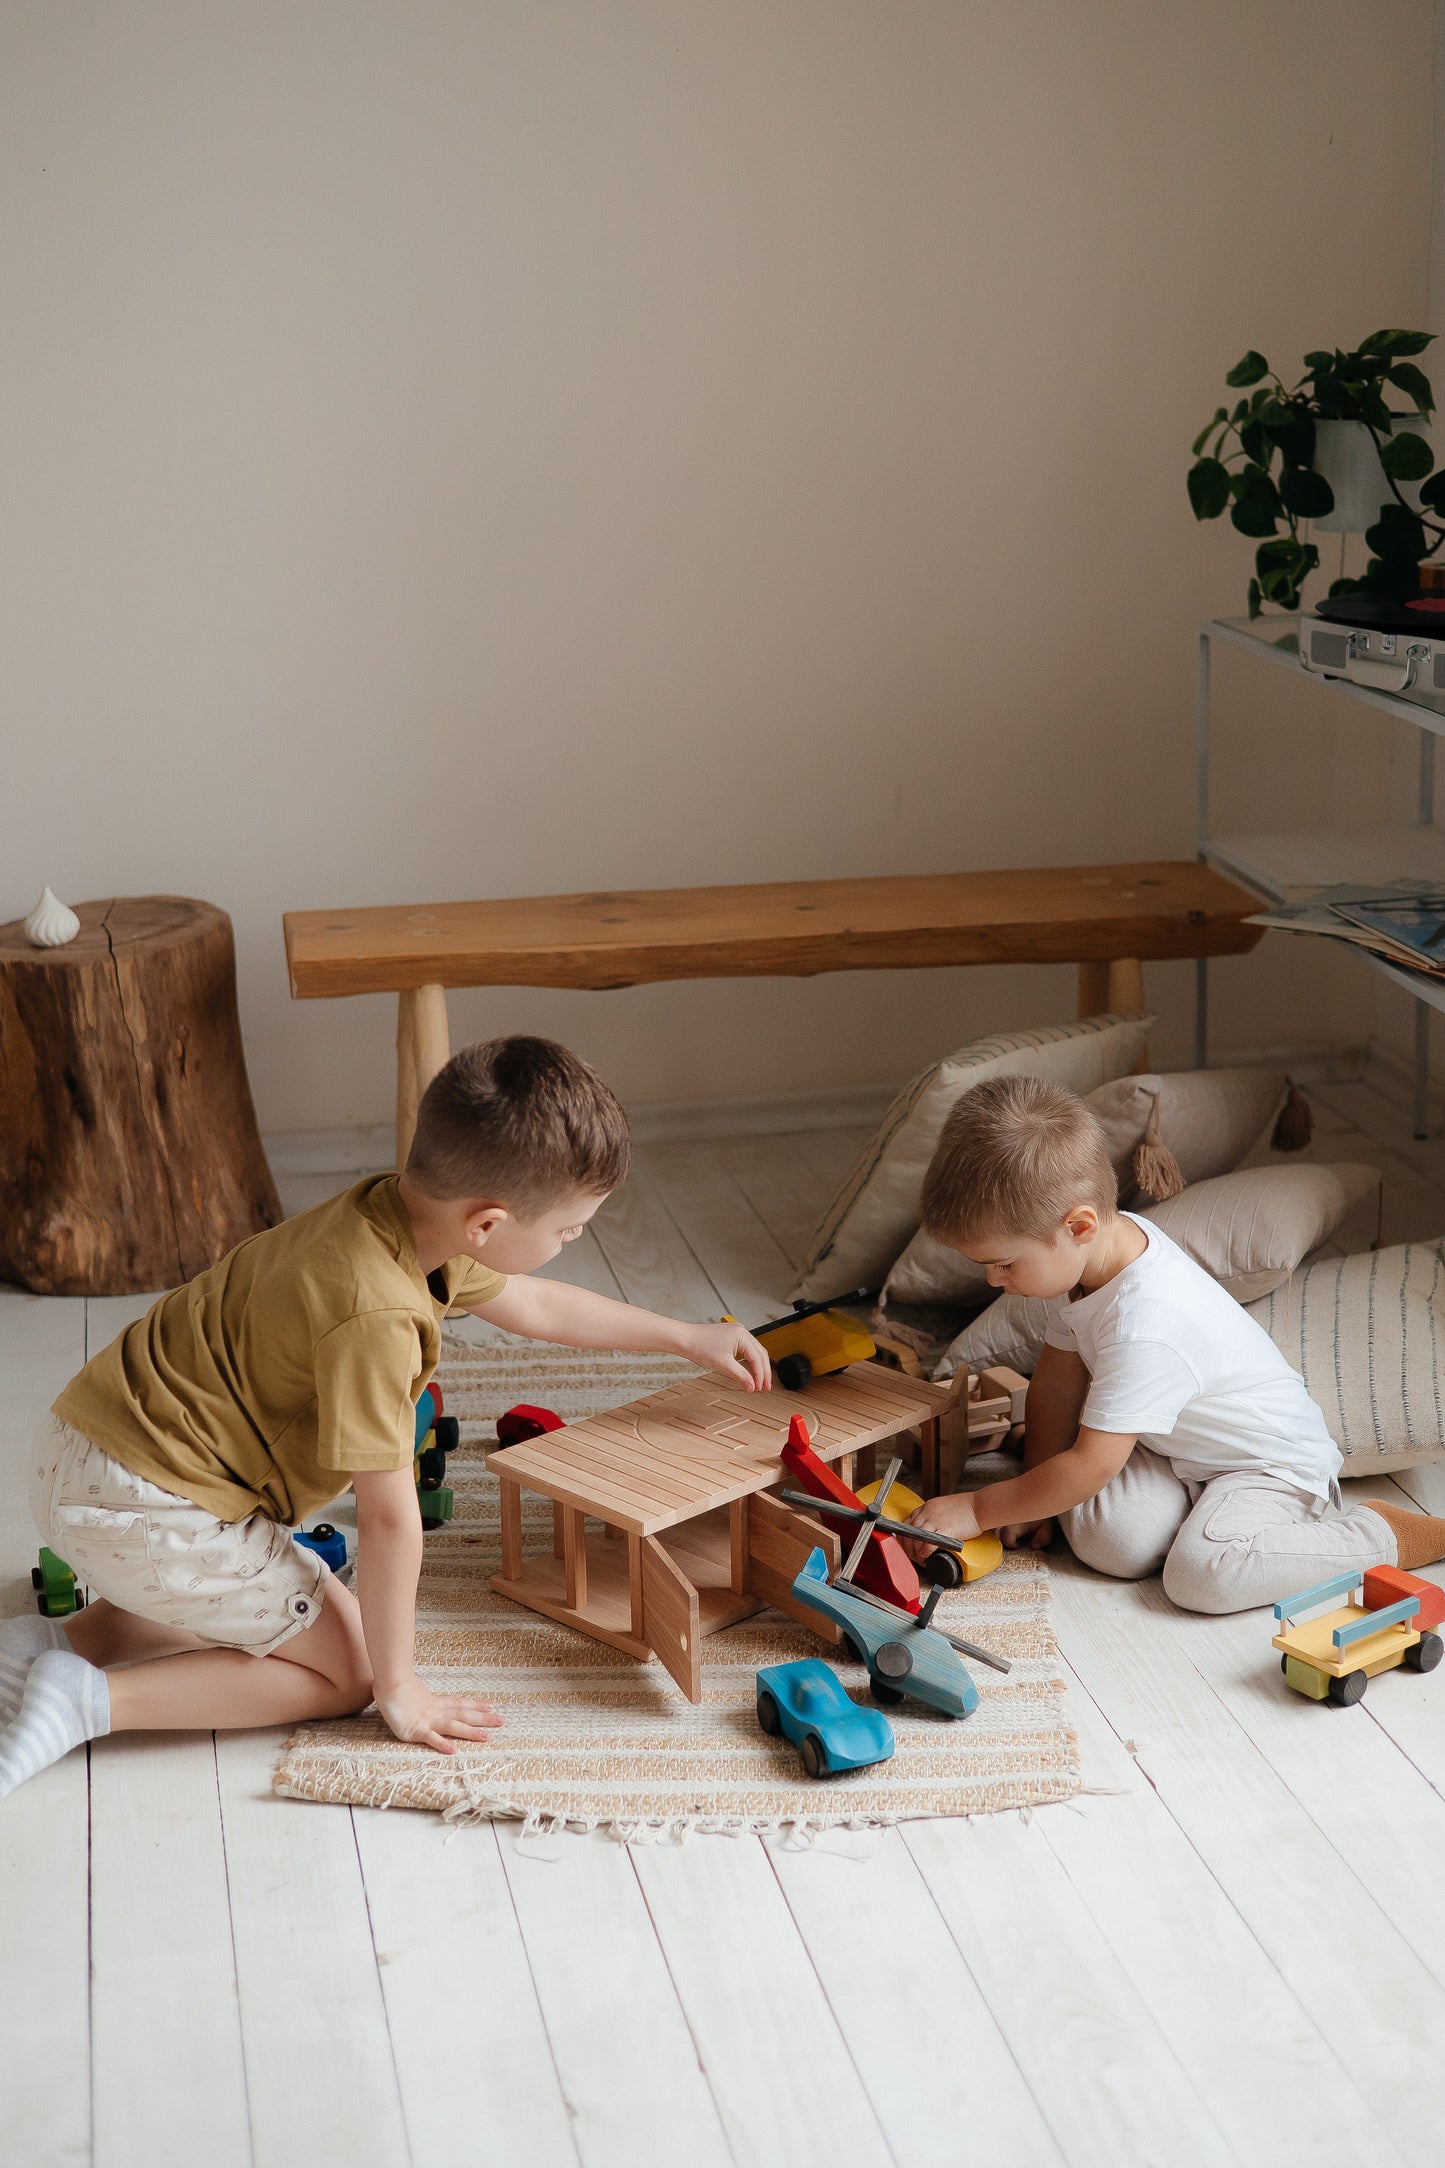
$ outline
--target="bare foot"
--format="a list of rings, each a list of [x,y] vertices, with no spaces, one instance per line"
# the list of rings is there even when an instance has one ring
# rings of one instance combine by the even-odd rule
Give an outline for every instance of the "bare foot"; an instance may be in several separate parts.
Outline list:
[[[1049,1518],[1033,1523],[1022,1523],[1005,1526],[998,1531],[1006,1549],[1044,1551],[1052,1547],[1056,1525],[1054,1519]]]

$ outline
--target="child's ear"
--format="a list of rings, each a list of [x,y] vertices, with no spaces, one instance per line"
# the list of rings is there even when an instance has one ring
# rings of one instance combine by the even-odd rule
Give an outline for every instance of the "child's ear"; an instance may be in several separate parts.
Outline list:
[[[469,1246],[482,1247],[499,1226],[510,1220],[510,1215],[505,1207],[488,1201],[469,1208],[464,1219],[464,1232]]]
[[[1066,1215],[1063,1225],[1066,1232],[1075,1243],[1085,1243],[1093,1241],[1099,1233],[1100,1225],[1099,1216],[1095,1208],[1089,1205],[1081,1205]]]

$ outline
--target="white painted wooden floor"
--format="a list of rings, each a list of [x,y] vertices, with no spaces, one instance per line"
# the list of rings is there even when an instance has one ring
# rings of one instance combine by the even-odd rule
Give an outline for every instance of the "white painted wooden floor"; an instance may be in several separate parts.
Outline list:
[[[446,1833],[428,1817],[279,1802],[267,1789],[281,1735],[104,1740],[0,1803],[0,2158],[30,2168],[93,2162],[100,2168],[481,2168],[796,2168],[1004,2164],[1429,2164],[1445,2156],[1445,1684],[1394,1675],[1353,1712],[1322,1710],[1283,1691],[1264,1614],[1207,1622],[1170,1613],[1156,1584],[1111,1585],[1062,1562],[1055,1572],[1056,1613],[1091,1793],[1065,1808],[827,1839],[813,1852],[729,1838],[640,1851],[576,1837],[525,1846],[507,1825]],[[769,1315],[854,1133],[657,1146],[567,1265],[589,1284],[686,1315]],[[41,1299],[0,1295],[0,1612],[25,1608],[34,1543],[20,1465],[32,1423],[75,1368],[142,1305]],[[1319,1157],[1375,1159],[1388,1173],[1388,1240],[1445,1233],[1445,1144],[1412,1145],[1402,1111],[1364,1084],[1318,1089]],[[1445,1509],[1445,1474],[1379,1487]],[[291,1184],[293,1208],[342,1183]]]

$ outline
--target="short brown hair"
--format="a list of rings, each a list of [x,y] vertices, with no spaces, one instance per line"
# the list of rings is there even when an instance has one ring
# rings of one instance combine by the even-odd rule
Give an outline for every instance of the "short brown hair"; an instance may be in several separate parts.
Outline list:
[[[585,1062],[557,1043],[542,1038],[515,1036],[470,1045],[456,1053],[433,1079],[422,1098],[405,1172],[429,1195],[441,1202],[483,1197],[505,1205],[522,1217],[532,1217],[574,1192],[607,1193],[625,1178],[631,1163],[631,1139],[626,1115],[612,1091]]]
[[[1117,1182],[1097,1117],[1075,1094],[1037,1078],[1014,1075],[989,1079],[962,1096],[950,1112],[924,1179],[921,1208],[924,1228],[937,1238],[951,1243],[997,1234],[1046,1240],[1076,1205],[1091,1204],[1106,1218],[1117,1210]]]

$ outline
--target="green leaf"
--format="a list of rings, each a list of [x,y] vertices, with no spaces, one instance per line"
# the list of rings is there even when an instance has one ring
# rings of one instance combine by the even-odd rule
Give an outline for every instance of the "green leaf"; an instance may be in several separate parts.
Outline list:
[[[1422,416],[1429,420],[1434,410],[1433,390],[1429,378],[1410,362],[1393,365],[1388,372],[1388,381],[1413,400]]]
[[[1301,518],[1314,519],[1326,516],[1334,509],[1333,491],[1325,478],[1306,466],[1288,466],[1283,470],[1277,486],[1282,503],[1287,511]]]
[[[1262,425],[1257,418],[1252,417],[1240,426],[1239,433],[1240,445],[1248,460],[1266,471],[1272,456],[1272,450]]]
[[[1360,580],[1346,577],[1337,579],[1331,584],[1328,590],[1328,596],[1333,597],[1349,593],[1355,593],[1362,590],[1363,584]]]
[[[1268,373],[1269,366],[1265,358],[1255,350],[1249,350],[1227,374],[1226,383],[1232,387],[1238,388],[1254,385]]]
[[[1367,566],[1366,576],[1362,584],[1365,591],[1389,595],[1397,599],[1409,599],[1419,592],[1419,570],[1417,561],[1371,558]]]
[[[1365,531],[1366,545],[1388,564],[1417,563],[1424,555],[1428,546],[1425,530],[1418,516],[1398,505],[1391,504],[1383,507],[1378,522]]]
[[[1358,352],[1362,355],[1374,355],[1392,357],[1419,354],[1432,342],[1434,335],[1429,333],[1387,329],[1375,332],[1362,342]]]
[[[1227,424],[1228,418],[1226,408],[1220,407],[1216,411],[1211,421],[1198,435],[1191,448],[1194,457],[1198,458],[1211,434],[1221,424]]]
[[[1304,361],[1307,371],[1312,374],[1331,368],[1334,360],[1333,354],[1325,350],[1315,350],[1305,354]]]
[[[1434,465],[1432,450],[1423,438],[1409,430],[1387,439],[1380,448],[1380,461],[1387,475],[1395,481],[1417,481],[1430,474]]]
[[[1201,459],[1189,471],[1187,484],[1190,500],[1196,519],[1202,521],[1219,517],[1228,506],[1230,494],[1230,480],[1228,471],[1218,459]]]
[[[1290,423],[1271,432],[1285,462],[1292,466],[1307,468],[1313,466],[1316,441],[1315,421],[1311,415],[1296,408]]]
[[[1281,505],[1278,494],[1267,473],[1259,466],[1248,466],[1231,479],[1231,490],[1237,498],[1231,514],[1232,524],[1243,534],[1256,538],[1275,535]]]
[[[1257,579],[1251,578],[1248,584],[1248,614],[1251,619],[1258,618],[1261,614],[1261,592],[1259,583]]]
[[[1445,469],[1441,469],[1422,484],[1419,493],[1423,505],[1430,510],[1445,515]]]

